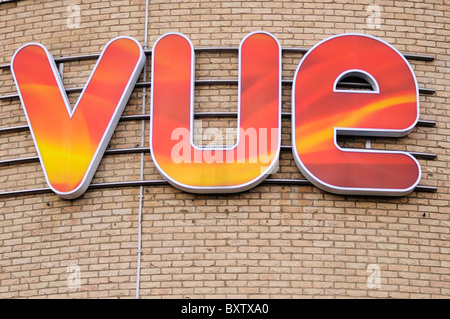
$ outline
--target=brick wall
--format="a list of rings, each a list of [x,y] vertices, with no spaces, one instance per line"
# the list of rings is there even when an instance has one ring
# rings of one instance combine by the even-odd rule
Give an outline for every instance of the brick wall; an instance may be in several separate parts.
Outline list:
[[[408,136],[396,139],[372,138],[372,148],[436,153],[436,160],[419,159],[423,172],[421,185],[437,186],[437,192],[415,192],[400,198],[331,195],[311,186],[274,185],[264,183],[246,192],[226,195],[197,195],[185,193],[169,185],[150,186],[143,189],[142,262],[140,292],[141,298],[227,298],[391,297],[396,298],[446,298],[450,296],[449,194],[450,96],[449,54],[450,6],[445,0],[395,1],[375,1],[381,10],[380,29],[371,29],[368,23],[370,0],[351,3],[347,1],[220,1],[152,0],[149,9],[149,47],[165,32],[181,32],[189,36],[196,47],[238,46],[242,38],[251,31],[264,30],[273,33],[284,47],[309,47],[332,35],[345,32],[367,33],[385,40],[404,53],[434,55],[434,62],[410,61],[420,86],[437,90],[434,94],[420,96],[421,120],[436,121],[436,127],[416,127]],[[79,199],[63,200],[52,193],[0,197],[0,298],[76,298],[135,297],[140,187],[90,189]],[[112,37],[128,34],[144,44],[145,0],[101,1],[97,0],[41,1],[22,0],[0,4],[0,65],[9,63],[16,49],[28,42],[41,42],[55,57],[98,53]],[[32,161],[0,166],[0,192],[47,187],[40,163]],[[92,183],[140,180],[140,153],[105,155]],[[237,52],[203,52],[196,55],[196,79],[237,78]],[[196,88],[195,111],[237,111],[237,85],[203,85]],[[0,160],[37,156],[28,130],[0,133]],[[145,121],[145,144],[140,146],[142,121],[120,121],[109,148],[148,147],[149,123]],[[0,99],[0,129],[27,124],[18,98]],[[68,87],[83,86],[96,60],[82,60],[64,63],[64,84]],[[296,166],[290,151],[281,151],[279,170],[271,178],[303,178]],[[135,88],[124,115],[149,113],[149,99],[142,108],[142,88]],[[283,53],[283,79],[292,79],[302,53]],[[0,67],[0,96],[16,94],[9,68]],[[202,119],[201,127],[236,128],[236,117]],[[149,155],[144,153],[144,180],[161,179]],[[69,265],[78,265],[81,276],[81,286],[77,289],[68,289]],[[366,285],[372,263],[381,269],[381,287],[372,289]],[[74,7],[80,5],[80,27],[69,28],[67,22]],[[290,145],[290,118],[283,118],[282,144]],[[283,85],[283,111],[289,112],[291,103],[291,87]],[[365,138],[348,138],[339,142],[347,146],[363,145]],[[74,104],[79,93],[70,93],[69,98]]]

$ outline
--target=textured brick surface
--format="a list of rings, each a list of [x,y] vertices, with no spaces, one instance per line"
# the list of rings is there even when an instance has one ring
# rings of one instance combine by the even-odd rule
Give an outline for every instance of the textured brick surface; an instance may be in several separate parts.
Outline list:
[[[332,35],[345,32],[356,32],[374,35],[390,43],[402,52],[435,55],[433,62],[410,61],[420,87],[433,88],[437,93],[420,97],[421,119],[437,121],[436,127],[417,127],[406,137],[396,139],[382,138],[371,139],[373,148],[436,153],[436,160],[419,160],[423,170],[421,184],[439,187],[436,193],[414,192],[402,198],[339,196],[326,193],[312,186],[280,186],[263,184],[247,192],[224,195],[195,195],[182,192],[170,186],[144,187],[140,294],[144,298],[254,298],[388,297],[399,298],[450,298],[450,292],[450,194],[449,150],[450,142],[450,47],[450,6],[446,0],[394,1],[376,1],[381,10],[380,29],[371,29],[367,23],[369,1],[244,1],[151,0],[149,9],[149,48],[165,32],[181,32],[189,36],[195,46],[238,46],[242,38],[251,31],[264,30],[273,33],[284,47],[309,47]],[[0,298],[110,298],[114,297],[131,298],[135,296],[138,234],[139,187],[89,189],[79,200],[62,200],[52,193],[0,197]],[[45,45],[54,57],[98,53],[111,38],[120,35],[133,36],[144,45],[145,0],[101,1],[97,0],[43,1],[22,0],[0,4],[0,65],[9,63],[15,50],[27,42],[39,42]],[[47,187],[40,164],[35,162],[0,166],[0,192]],[[105,155],[92,183],[140,180],[140,154]],[[196,79],[237,78],[237,52],[203,52],[196,55]],[[237,85],[203,85],[196,87],[195,111],[237,111]],[[35,156],[36,152],[29,130],[0,134],[0,160]],[[149,123],[145,123],[145,144],[141,145],[141,121],[120,121],[109,148],[148,147]],[[83,87],[96,60],[84,60],[64,63],[64,84],[68,87]],[[17,98],[0,100],[0,128],[26,124],[24,113]],[[281,151],[279,170],[272,178],[302,178],[290,151]],[[142,107],[142,88],[136,88],[123,114],[149,113],[149,98]],[[303,54],[285,52],[283,56],[283,79],[291,79]],[[203,119],[197,128],[236,128],[236,118]],[[9,67],[0,69],[0,96],[16,93]],[[75,291],[67,286],[70,265],[79,265],[81,272],[81,287]],[[367,278],[373,273],[366,268],[374,263],[381,270],[381,288],[367,288]],[[144,179],[161,179],[150,157],[146,152],[143,169]],[[79,28],[68,28],[69,6],[76,4],[81,10]],[[290,111],[291,87],[283,85],[283,111]],[[348,147],[362,147],[364,138],[349,138],[338,141]],[[290,144],[290,118],[283,120],[283,144]],[[73,104],[80,93],[70,93],[69,98]]]

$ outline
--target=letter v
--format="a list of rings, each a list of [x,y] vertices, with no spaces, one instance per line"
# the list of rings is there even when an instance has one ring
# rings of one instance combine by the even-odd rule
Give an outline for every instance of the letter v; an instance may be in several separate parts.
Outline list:
[[[145,62],[145,55],[140,45],[135,39],[128,37],[118,37],[111,40],[104,48],[75,106],[72,110],[54,59],[45,47],[36,43],[29,43],[18,49],[14,55],[11,64],[11,69],[43,170],[47,182],[51,189],[62,198],[71,199],[81,196],[87,189],[99,164]]]

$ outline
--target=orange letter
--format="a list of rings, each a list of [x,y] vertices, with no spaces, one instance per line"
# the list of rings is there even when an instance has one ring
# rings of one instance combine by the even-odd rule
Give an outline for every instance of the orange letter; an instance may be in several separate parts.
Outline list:
[[[417,123],[419,112],[417,83],[411,67],[402,55],[387,43],[367,35],[345,34],[330,38],[318,44],[307,53],[299,65],[295,74],[292,101],[292,112],[293,116],[292,135],[294,159],[302,173],[316,186],[327,191],[338,194],[405,195],[412,191],[420,180],[421,172],[419,163],[409,154],[401,152],[359,149],[341,149],[336,142],[337,134],[371,136],[402,136],[408,134]],[[353,91],[337,89],[336,84],[340,79],[350,75],[364,78],[373,86],[373,91]]]
[[[247,190],[255,186],[271,173],[278,161],[280,145],[281,97],[281,48],[276,38],[266,32],[255,32],[245,37],[241,42],[239,52],[238,124],[239,128],[238,141],[234,146],[226,148],[198,148],[192,143],[194,75],[194,53],[192,43],[182,34],[172,33],[164,35],[154,44],[152,60],[152,102],[150,147],[153,160],[160,173],[173,185],[183,190],[198,193],[225,192],[235,192]],[[183,137],[187,135],[179,132],[189,132],[189,139]]]
[[[11,63],[11,69],[47,182],[52,190],[63,198],[71,199],[82,195],[88,187],[112,135],[144,64],[144,53],[137,41],[128,37],[119,37],[110,41],[105,47],[73,110],[71,108],[53,58],[44,46],[34,43],[27,44],[16,51]]]

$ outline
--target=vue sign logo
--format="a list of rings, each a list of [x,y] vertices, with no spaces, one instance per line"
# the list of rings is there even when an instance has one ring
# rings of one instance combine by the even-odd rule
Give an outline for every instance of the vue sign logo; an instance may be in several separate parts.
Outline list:
[[[416,159],[404,152],[363,149],[342,149],[336,142],[338,134],[370,136],[403,136],[409,133],[418,121],[419,112],[417,80],[408,62],[395,48],[377,38],[360,34],[343,34],[321,41],[304,56],[295,73],[292,95],[292,138],[294,159],[301,172],[316,186],[331,193],[402,196],[411,192],[420,180],[421,168]],[[194,49],[189,39],[180,33],[165,34],[156,41],[152,52],[152,76],[150,145],[152,158],[158,170],[172,185],[185,191],[199,193],[240,192],[254,187],[272,173],[277,164],[281,145],[281,46],[274,36],[265,32],[254,32],[244,37],[239,48],[238,125],[237,143],[230,147],[200,148],[194,145],[192,137],[194,89]],[[17,50],[11,62],[11,68],[27,119],[47,181],[53,191],[63,198],[75,198],[86,192],[145,62],[145,55],[138,42],[130,37],[119,37],[110,41],[105,47],[75,106],[72,110],[52,56],[41,44],[30,43]],[[340,90],[337,83],[347,76],[362,76],[373,86],[373,91]]]

